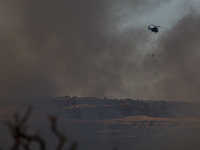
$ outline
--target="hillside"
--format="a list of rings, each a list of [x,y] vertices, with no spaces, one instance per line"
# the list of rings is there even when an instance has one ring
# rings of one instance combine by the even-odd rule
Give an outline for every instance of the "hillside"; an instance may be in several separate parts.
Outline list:
[[[62,109],[66,116],[67,117],[81,119],[105,119],[118,118],[122,118],[130,116],[142,115],[152,117],[170,118],[191,117],[200,117],[200,103],[198,102],[190,102],[158,101],[150,100],[146,101],[142,100],[122,99],[109,99],[105,98],[103,99],[91,97],[75,97],[65,96],[63,97],[57,97],[56,101]]]
[[[132,147],[138,147],[138,149],[147,149],[154,146],[157,147],[157,143],[166,143],[171,142],[171,145],[161,145],[160,149],[171,149],[171,147],[177,139],[183,140],[188,140],[188,136],[191,137],[189,142],[199,139],[200,135],[199,133],[200,119],[200,102],[181,102],[145,100],[121,99],[110,99],[106,98],[102,99],[93,97],[75,97],[65,96],[55,98],[51,97],[32,99],[22,105],[21,101],[15,104],[9,105],[11,104],[7,99],[2,103],[0,116],[1,120],[7,119],[10,120],[14,110],[15,109],[23,114],[29,102],[33,102],[33,111],[28,124],[32,132],[39,128],[42,132],[42,136],[49,142],[51,149],[56,143],[51,141],[54,137],[49,132],[50,128],[48,118],[49,114],[54,114],[59,118],[58,123],[58,127],[60,131],[66,131],[67,136],[78,142],[80,150],[89,149],[111,149],[116,146],[122,149],[132,149]],[[0,129],[2,137],[0,140],[2,147],[10,147],[10,138],[5,127],[1,124]]]

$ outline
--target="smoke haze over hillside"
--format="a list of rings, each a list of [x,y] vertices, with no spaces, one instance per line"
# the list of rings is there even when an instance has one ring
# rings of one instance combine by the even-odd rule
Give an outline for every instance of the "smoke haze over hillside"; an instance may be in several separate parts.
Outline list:
[[[176,12],[185,10],[183,15],[175,13],[171,20],[167,19],[159,20],[163,16],[167,16],[158,11],[161,8],[166,8],[174,3],[169,0],[162,1],[136,0],[131,1],[109,0],[94,1],[90,0],[83,1],[79,0],[69,1],[38,0],[30,1],[12,1],[0,0],[0,17],[1,15],[0,28],[1,33],[0,38],[1,52],[0,97],[54,96],[63,95],[91,96],[102,97],[106,96],[115,98],[126,97],[142,99],[189,100],[197,101],[200,95],[198,91],[200,83],[199,77],[200,73],[198,67],[199,61],[199,28],[200,24],[199,20],[200,16],[196,8],[198,2],[194,1],[188,2],[181,2]],[[163,26],[171,26],[168,30],[159,32],[156,36],[156,41],[155,50],[153,50],[152,43],[153,36],[147,29],[146,21]],[[155,53],[155,57],[151,57],[151,53]],[[169,15],[172,11],[169,8]],[[159,15],[161,16],[153,16],[153,14]]]

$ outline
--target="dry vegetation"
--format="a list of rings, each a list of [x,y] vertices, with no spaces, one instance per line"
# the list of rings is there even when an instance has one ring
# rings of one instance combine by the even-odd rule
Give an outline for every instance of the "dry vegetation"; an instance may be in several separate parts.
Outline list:
[[[40,131],[36,131],[35,134],[32,135],[27,132],[28,126],[27,128],[27,124],[26,124],[30,116],[32,111],[32,107],[28,107],[28,108],[24,116],[22,117],[20,117],[18,113],[15,113],[14,116],[14,122],[9,121],[5,121],[5,124],[9,129],[13,139],[13,143],[11,147],[11,150],[19,150],[23,149],[26,150],[30,150],[31,148],[31,143],[35,142],[36,143],[39,145],[40,150],[46,150],[46,145],[45,141],[40,135]],[[59,141],[56,147],[56,150],[61,150],[63,149],[66,142],[68,142],[68,137],[60,132],[57,128],[57,123],[58,117],[54,116],[48,116],[48,118],[51,124],[51,130],[56,137],[57,137]],[[76,150],[77,148],[77,144],[76,142],[70,145],[69,150]]]

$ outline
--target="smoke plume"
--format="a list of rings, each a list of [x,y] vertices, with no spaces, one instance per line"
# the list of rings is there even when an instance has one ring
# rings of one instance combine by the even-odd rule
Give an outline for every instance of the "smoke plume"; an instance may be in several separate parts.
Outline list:
[[[104,96],[120,98],[125,97],[144,99],[189,100],[198,100],[199,77],[199,72],[197,66],[199,59],[198,44],[199,38],[198,26],[199,28],[199,15],[193,11],[182,19],[171,29],[161,36],[158,40],[157,48],[154,59],[151,54],[147,49],[152,49],[151,45],[147,48],[145,48],[146,43],[150,42],[152,36],[145,26],[136,27],[136,26],[122,28],[121,26],[128,17],[130,13],[134,14],[132,19],[135,23],[139,17],[147,14],[162,4],[168,3],[168,0],[160,2],[144,0],[124,1],[103,0],[99,1],[85,0],[64,1],[42,0],[9,2],[5,0],[0,1],[1,17],[0,27],[1,33],[0,38],[1,52],[0,97],[7,97],[53,96],[70,95],[104,97]]]

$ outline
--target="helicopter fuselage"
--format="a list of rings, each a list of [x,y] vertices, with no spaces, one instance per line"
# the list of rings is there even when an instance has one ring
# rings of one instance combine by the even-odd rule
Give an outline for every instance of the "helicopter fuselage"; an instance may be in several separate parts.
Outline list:
[[[150,32],[157,33],[159,31],[158,28],[159,27],[152,27],[152,29],[149,25],[148,28],[148,29],[152,31]]]

